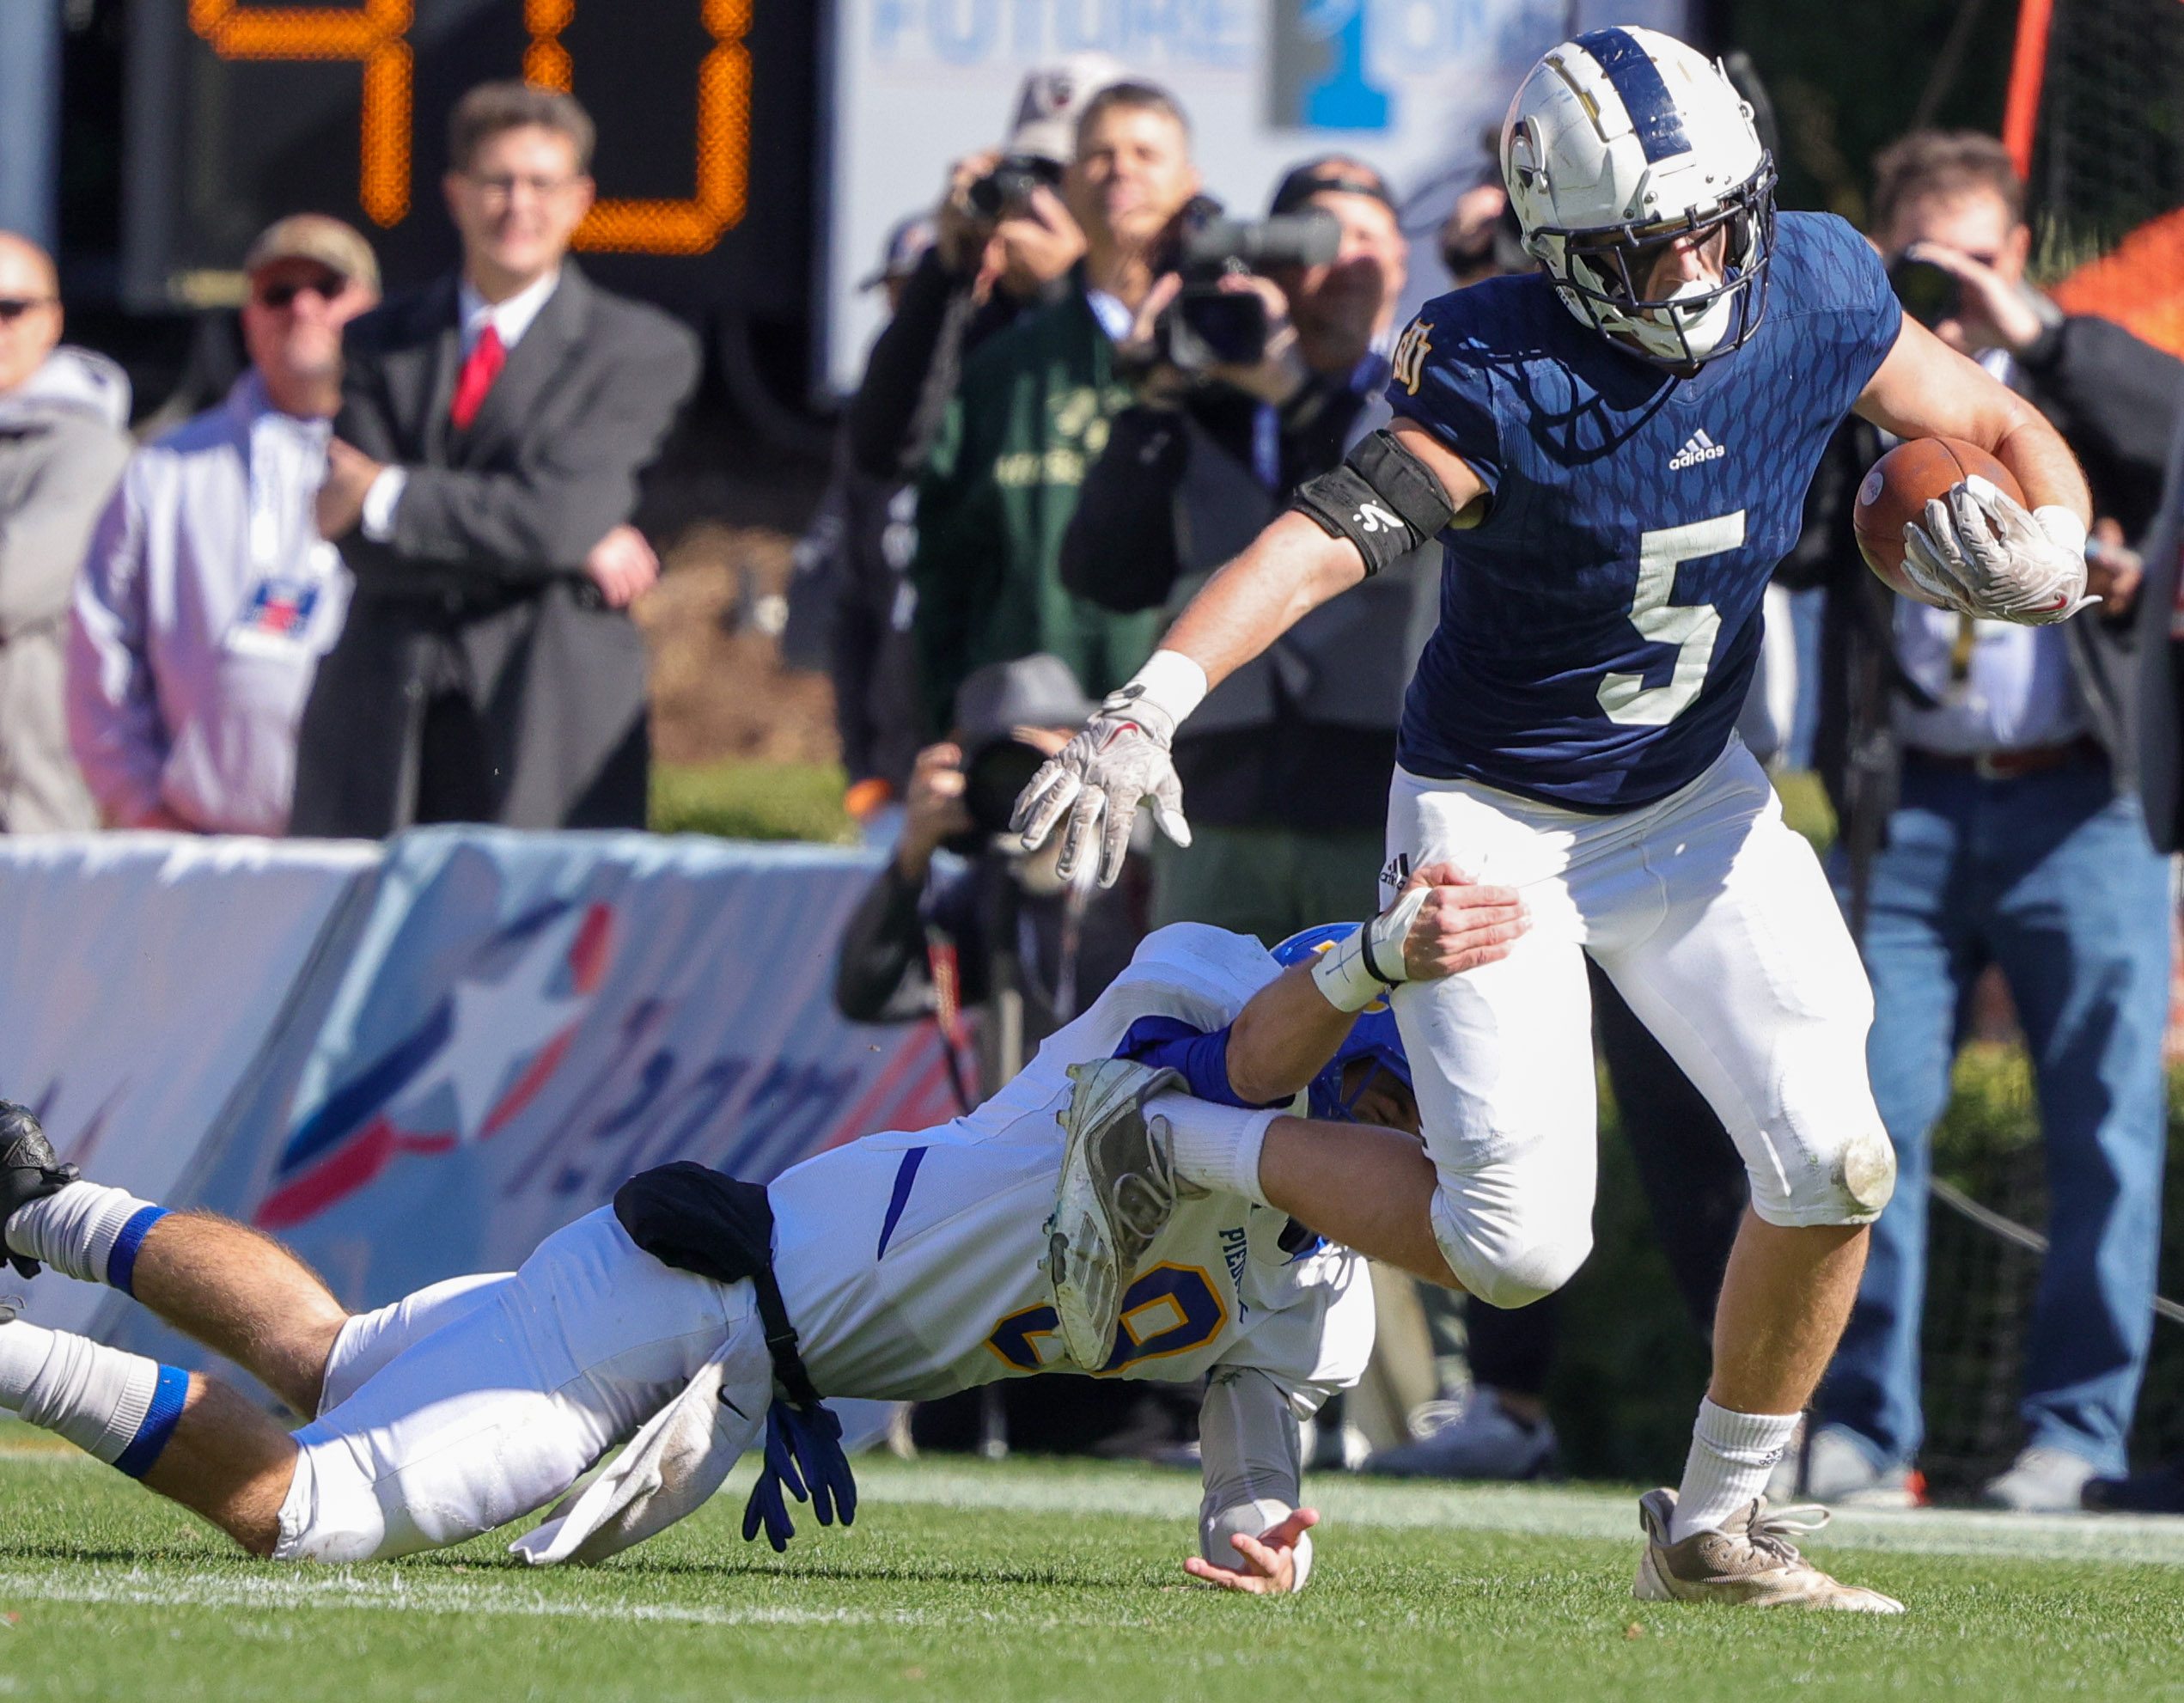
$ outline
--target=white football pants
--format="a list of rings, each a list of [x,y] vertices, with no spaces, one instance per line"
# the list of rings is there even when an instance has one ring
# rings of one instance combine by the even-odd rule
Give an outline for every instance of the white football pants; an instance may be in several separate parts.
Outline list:
[[[1784,823],[1770,783],[1739,741],[1703,775],[1670,797],[1630,813],[1599,816],[1545,805],[1469,782],[1427,780],[1398,770],[1391,792],[1388,847],[1415,868],[1446,860],[1479,881],[1518,888],[1533,921],[1506,960],[1454,978],[1400,986],[1391,998],[1412,1065],[1428,1152],[1439,1175],[1431,1220],[1444,1258],[1466,1289],[1494,1306],[1521,1306],[1562,1285],[1589,1253],[1596,1166],[1595,1084],[1584,953],[1589,953],[1722,1119],[1748,1167],[1754,1211],[1783,1226],[1863,1224],[1877,1216],[1893,1187],[1894,1157],[1870,1095],[1864,1060],[1871,992],[1832,893],[1808,844]]]
[[[280,1516],[277,1559],[351,1562],[393,1557],[465,1540],[546,1505],[678,1394],[735,1327],[759,1329],[750,1285],[725,1285],[664,1265],[637,1248],[607,1207],[600,1209],[546,1238],[515,1274],[451,1279],[348,1322],[329,1360],[326,1407],[295,1435],[301,1453]]]

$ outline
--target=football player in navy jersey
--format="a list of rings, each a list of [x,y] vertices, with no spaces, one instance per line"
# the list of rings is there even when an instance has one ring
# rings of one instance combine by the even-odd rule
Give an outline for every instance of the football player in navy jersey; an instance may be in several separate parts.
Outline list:
[[[1077,1144],[1058,1201],[1049,1264],[1065,1329],[1094,1342],[1115,1328],[1101,1301],[1134,1166],[1211,1186],[1245,1184],[1343,1242],[1499,1306],[1519,1306],[1560,1286],[1587,1255],[1595,1179],[1594,1083],[1583,954],[1590,954],[1716,1109],[1747,1159],[1752,1195],[1717,1311],[1713,1372],[1681,1488],[1644,1497],[1638,1596],[1898,1612],[1893,1598],[1839,1584],[1801,1558],[1789,1535],[1805,1527],[1761,1494],[1843,1328],[1894,1163],[1865,1077],[1870,990],[1817,862],[1732,731],[1760,644],[1762,590],[1798,532],[1803,494],[1830,431],[1852,410],[1899,436],[1954,436],[1990,449],[2018,479],[2028,508],[1978,479],[1957,485],[1906,530],[1906,571],[1926,601],[1980,618],[2058,621],[2083,604],[2088,490],[2064,442],[2030,406],[1900,312],[1874,250],[1838,218],[1774,211],[1772,165],[1725,73],[1686,46],[1643,28],[1605,28],[1549,51],[1516,93],[1501,137],[1502,170],[1538,272],[1489,282],[1431,302],[1400,340],[1388,395],[1398,419],[1317,481],[1199,594],[1144,669],[1026,789],[1017,821],[1032,845],[1061,827],[1065,870],[1095,851],[1112,881],[1141,799],[1174,839],[1188,841],[1168,742],[1206,690],[1311,610],[1424,539],[1447,534],[1441,621],[1410,686],[1391,797],[1382,916],[1324,955],[1317,974],[1339,1002],[1391,997],[1415,1072],[1425,1141],[1324,1143],[1284,1130],[1249,1153],[1216,1151],[1153,1127]],[[1407,872],[1442,862],[1525,894],[1533,927],[1505,960],[1467,975],[1412,985],[1391,950],[1422,890]]]

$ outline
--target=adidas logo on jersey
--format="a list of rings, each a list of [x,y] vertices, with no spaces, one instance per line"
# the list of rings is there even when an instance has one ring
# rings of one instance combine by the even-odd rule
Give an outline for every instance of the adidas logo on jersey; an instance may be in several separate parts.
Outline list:
[[[1692,435],[1668,464],[1670,471],[1681,470],[1723,457],[1726,455],[1726,447],[1713,442],[1705,430],[1701,429]]]

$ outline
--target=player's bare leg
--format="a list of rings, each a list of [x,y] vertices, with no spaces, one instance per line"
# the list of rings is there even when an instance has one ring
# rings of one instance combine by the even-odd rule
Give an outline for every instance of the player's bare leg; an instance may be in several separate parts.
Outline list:
[[[1259,1181],[1268,1204],[1310,1225],[1316,1232],[1437,1285],[1460,1290],[1435,1237],[1430,1211],[1436,1185],[1435,1169],[1417,1138],[1392,1129],[1284,1117],[1269,1126],[1259,1157]]]
[[[141,1477],[145,1486],[203,1517],[255,1556],[271,1556],[278,1541],[280,1511],[290,1486],[299,1448],[286,1431],[233,1389],[201,1375],[192,1375],[181,1415],[156,1459]]]
[[[1799,1413],[1811,1398],[1848,1321],[1865,1260],[1868,1233],[1864,1226],[1816,1226],[1788,1228],[1769,1224],[1748,1208],[1732,1251],[1714,1320],[1714,1366],[1708,1397],[1723,1407],[1743,1413]]]
[[[58,1161],[36,1119],[26,1108],[0,1101],[0,1249],[25,1279],[38,1276],[43,1261],[76,1279],[149,1294],[166,1316],[250,1369],[308,1414],[328,1348],[345,1316],[321,1285],[284,1250],[240,1226],[197,1215],[176,1215],[118,1190],[83,1181]],[[58,1434],[217,1525],[253,1553],[271,1553],[298,1450],[286,1431],[231,1389],[178,1368],[19,1319],[11,1301],[0,1303],[0,1407]]]
[[[210,1214],[175,1212],[159,1220],[143,1238],[136,1257],[131,1291],[135,1298],[168,1324],[250,1372],[306,1419],[316,1414],[329,1352],[349,1315],[314,1273],[284,1246],[241,1224]]]
[[[24,1108],[0,1102],[0,1236],[22,1275],[33,1275],[42,1261],[76,1280],[106,1284],[135,1297],[167,1322],[253,1373],[306,1419],[315,1415],[329,1352],[348,1315],[314,1273],[282,1246],[239,1224],[204,1213],[172,1212],[117,1188],[80,1179],[70,1168],[59,1167],[37,1120]]]

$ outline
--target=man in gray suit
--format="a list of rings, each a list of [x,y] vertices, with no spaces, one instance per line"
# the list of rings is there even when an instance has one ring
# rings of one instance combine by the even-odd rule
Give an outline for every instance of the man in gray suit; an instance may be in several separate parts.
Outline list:
[[[416,823],[465,820],[528,827],[643,826],[648,762],[644,650],[626,606],[657,577],[657,559],[629,522],[643,470],[654,459],[698,376],[697,340],[667,315],[595,288],[565,256],[592,198],[592,122],[570,96],[516,83],[475,88],[454,109],[444,196],[465,247],[461,273],[392,301],[349,327],[343,403],[318,508],[320,532],[339,542],[357,583],[345,632],[322,663],[302,729],[292,833],[378,837]]]

